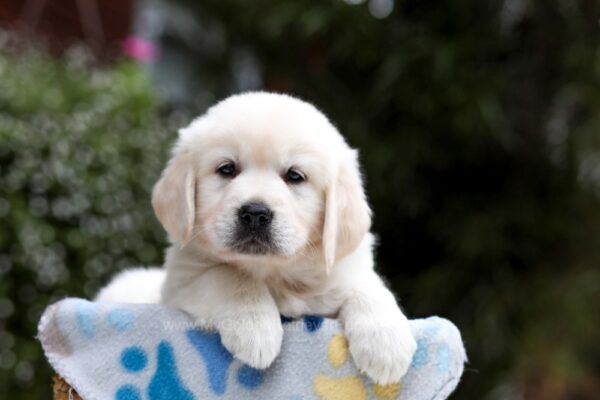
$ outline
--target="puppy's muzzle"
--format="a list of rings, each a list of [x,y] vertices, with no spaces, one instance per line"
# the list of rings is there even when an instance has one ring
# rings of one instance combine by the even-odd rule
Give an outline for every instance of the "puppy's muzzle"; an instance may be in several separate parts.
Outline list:
[[[237,225],[234,239],[231,247],[236,251],[246,254],[264,254],[276,252],[277,248],[273,241],[272,232],[272,222],[274,217],[274,213],[266,204],[259,202],[251,202],[243,205],[239,208],[237,218]]]

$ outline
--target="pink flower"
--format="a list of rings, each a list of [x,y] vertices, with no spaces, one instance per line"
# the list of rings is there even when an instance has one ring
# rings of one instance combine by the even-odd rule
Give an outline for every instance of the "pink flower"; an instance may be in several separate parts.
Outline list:
[[[139,37],[131,36],[122,41],[122,52],[129,57],[141,63],[149,64],[155,62],[159,55],[159,50],[155,44],[145,39]]]

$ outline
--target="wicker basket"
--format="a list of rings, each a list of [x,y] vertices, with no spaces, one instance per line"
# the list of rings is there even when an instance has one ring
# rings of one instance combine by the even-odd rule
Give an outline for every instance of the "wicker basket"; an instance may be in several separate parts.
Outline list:
[[[75,390],[61,377],[58,375],[53,376],[53,396],[54,400],[82,400]]]

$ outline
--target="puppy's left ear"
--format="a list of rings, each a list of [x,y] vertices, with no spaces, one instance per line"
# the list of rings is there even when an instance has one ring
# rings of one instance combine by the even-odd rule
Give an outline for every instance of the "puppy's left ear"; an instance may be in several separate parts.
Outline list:
[[[176,155],[169,162],[162,175],[159,181],[155,184],[152,195],[152,203],[156,216],[172,239],[183,246],[191,239],[194,225],[195,215],[195,192],[196,180],[193,166],[187,159],[186,155]]]
[[[336,177],[330,184],[326,192],[326,201],[322,243],[324,252],[326,265],[328,270],[333,266],[336,261],[347,255],[359,245],[365,234],[369,231],[371,224],[371,211],[367,202],[358,165],[358,156],[356,150],[350,150],[340,162]]]

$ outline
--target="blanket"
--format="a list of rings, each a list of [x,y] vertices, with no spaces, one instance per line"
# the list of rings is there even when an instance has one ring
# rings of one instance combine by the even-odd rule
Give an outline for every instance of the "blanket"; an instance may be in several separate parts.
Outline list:
[[[48,307],[40,320],[38,336],[50,365],[86,400],[143,400],[257,399],[386,400],[430,400],[447,398],[457,385],[462,374],[466,356],[459,330],[450,322],[437,316],[409,321],[418,344],[418,348],[408,372],[400,383],[384,386],[375,384],[354,367],[340,323],[336,320],[312,317],[294,320],[283,317],[284,337],[280,354],[271,366],[264,370],[254,369],[233,358],[223,346],[217,333],[199,330],[184,312],[161,305],[95,303],[69,297]]]

